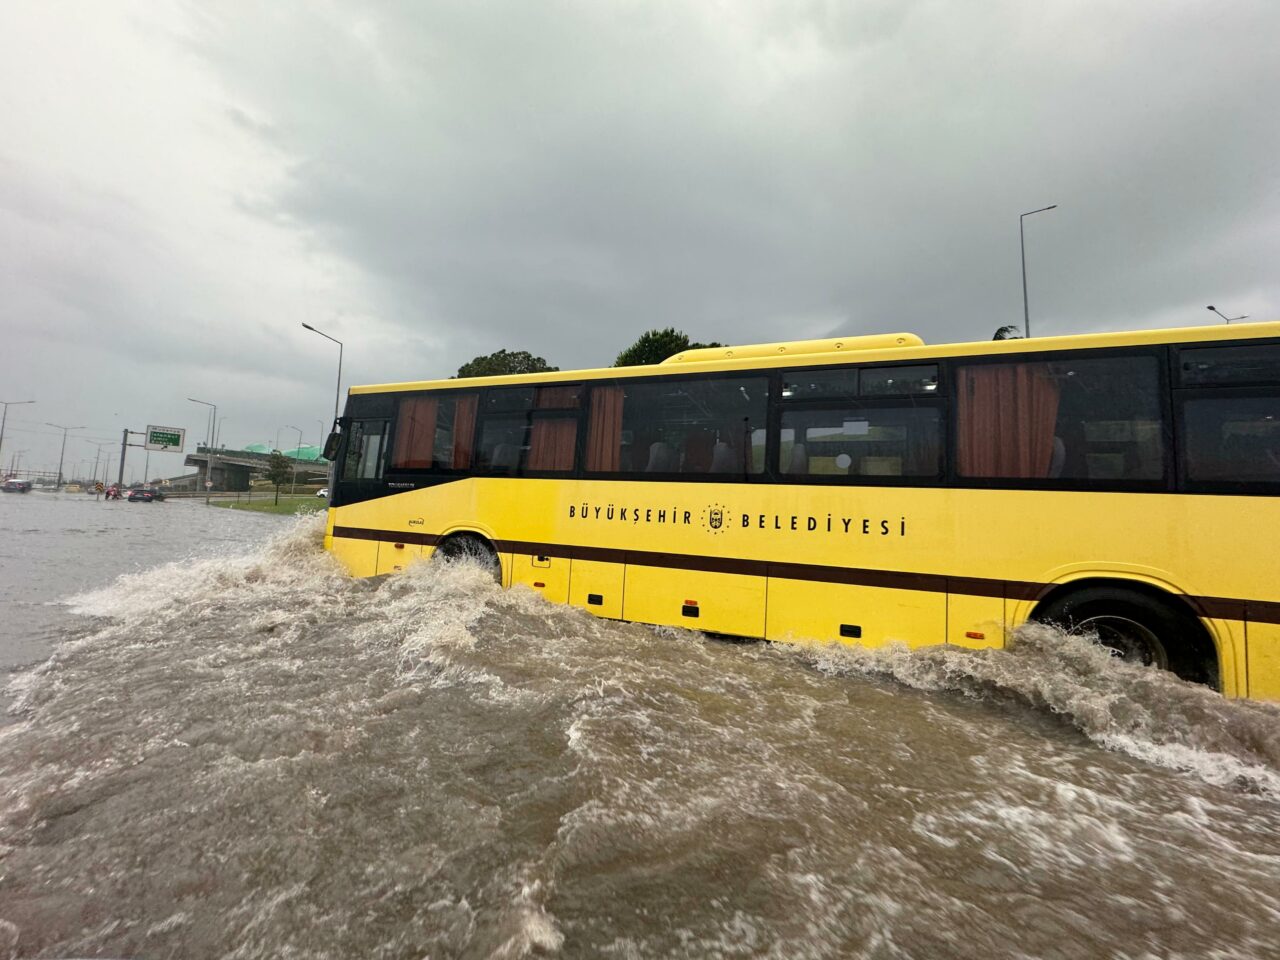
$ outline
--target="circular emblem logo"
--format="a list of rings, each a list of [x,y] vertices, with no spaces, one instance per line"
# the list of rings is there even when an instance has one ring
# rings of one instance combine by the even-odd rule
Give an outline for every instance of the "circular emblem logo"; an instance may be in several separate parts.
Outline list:
[[[724,532],[728,529],[729,513],[724,504],[710,504],[701,512],[701,522],[704,529],[713,534],[719,534]]]

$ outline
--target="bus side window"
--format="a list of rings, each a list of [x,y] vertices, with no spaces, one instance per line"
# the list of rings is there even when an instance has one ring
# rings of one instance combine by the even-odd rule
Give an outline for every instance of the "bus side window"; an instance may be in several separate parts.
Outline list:
[[[760,377],[730,377],[708,378],[666,377],[657,380],[593,386],[588,426],[586,469],[588,473],[713,475],[732,479],[763,472],[768,379]]]
[[[1125,356],[1081,357],[1065,360],[967,363],[956,366],[957,472],[962,478],[1057,479],[1105,485],[1107,481],[1158,481],[1165,477],[1166,426],[1161,413],[1159,362],[1152,354]]]
[[[942,470],[942,412],[937,405],[889,406],[875,405],[783,410],[781,423],[780,466],[784,475],[795,476],[940,478]]]
[[[1184,400],[1182,409],[1184,469],[1189,482],[1280,483],[1280,396],[1221,396],[1206,395]]]

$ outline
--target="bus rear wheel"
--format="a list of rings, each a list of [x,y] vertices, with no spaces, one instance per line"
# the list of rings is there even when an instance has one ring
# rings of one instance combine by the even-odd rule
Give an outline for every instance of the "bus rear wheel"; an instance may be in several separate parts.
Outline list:
[[[436,548],[432,558],[445,562],[467,561],[475,563],[490,572],[496,582],[501,582],[501,564],[496,551],[488,540],[478,535],[470,534],[456,534],[445,539]]]
[[[1099,586],[1075,590],[1050,599],[1034,616],[1035,620],[1055,625],[1073,634],[1093,636],[1123,662],[1169,670],[1184,680],[1217,686],[1217,660],[1212,643],[1201,624],[1190,612],[1178,609],[1174,603],[1136,590]]]

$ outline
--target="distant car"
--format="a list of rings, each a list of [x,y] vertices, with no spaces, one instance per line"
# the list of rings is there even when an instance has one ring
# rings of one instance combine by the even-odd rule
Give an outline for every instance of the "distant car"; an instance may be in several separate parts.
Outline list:
[[[130,491],[127,499],[130,502],[154,502],[157,498],[154,491],[143,489],[135,489]]]
[[[0,488],[5,492],[27,493],[32,489],[32,485],[30,481],[15,479],[17,478],[11,478],[4,481]]]
[[[329,490],[327,487],[319,489],[316,494],[317,497],[327,499],[329,496]]]

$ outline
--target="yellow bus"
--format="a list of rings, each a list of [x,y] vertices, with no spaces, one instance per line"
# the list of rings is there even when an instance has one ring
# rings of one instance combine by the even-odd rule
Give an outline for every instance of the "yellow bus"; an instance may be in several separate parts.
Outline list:
[[[1095,634],[1125,659],[1165,668],[1231,696],[1280,697],[1280,322],[930,346],[908,333],[686,351],[658,365],[353,387],[326,452],[336,465],[324,544],[358,577],[389,574],[420,558],[469,552],[488,559],[504,586],[522,585],[599,616],[773,640],[998,647],[1018,624],[1037,619]]]

